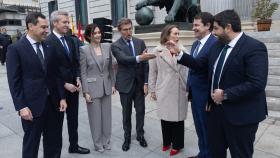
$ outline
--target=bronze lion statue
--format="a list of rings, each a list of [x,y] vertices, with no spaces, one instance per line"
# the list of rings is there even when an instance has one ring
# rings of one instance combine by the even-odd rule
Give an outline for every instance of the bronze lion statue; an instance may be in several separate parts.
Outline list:
[[[166,23],[175,22],[186,22],[187,18],[188,20],[188,22],[192,23],[195,15],[201,11],[196,3],[193,3],[193,0],[143,0],[136,4],[136,10],[138,10],[146,6],[159,6],[160,9],[165,8],[166,8],[167,14],[169,14],[165,17],[165,21]]]

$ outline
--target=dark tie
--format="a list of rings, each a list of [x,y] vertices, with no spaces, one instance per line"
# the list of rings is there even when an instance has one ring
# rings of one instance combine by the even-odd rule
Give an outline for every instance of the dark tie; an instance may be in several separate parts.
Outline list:
[[[69,49],[68,49],[66,44],[65,37],[63,37],[62,35],[61,40],[63,44],[63,48],[64,46],[65,52],[66,52],[68,56],[70,56],[70,52]]]
[[[133,48],[130,42],[132,41],[128,39],[127,41],[129,48],[130,51],[133,56],[135,56],[133,49]]]
[[[214,74],[213,83],[213,90],[218,89],[219,85],[219,82],[220,78],[223,65],[227,51],[227,50],[230,46],[229,45],[225,45],[225,46],[222,50],[220,54],[220,56],[218,60]]]
[[[37,55],[41,63],[43,69],[45,72],[45,64],[43,54],[41,50],[40,51],[39,47],[41,43],[39,42],[34,43],[36,44],[36,49]]]
[[[198,51],[201,43],[199,40],[198,43],[193,53],[193,57],[196,57],[198,55]]]

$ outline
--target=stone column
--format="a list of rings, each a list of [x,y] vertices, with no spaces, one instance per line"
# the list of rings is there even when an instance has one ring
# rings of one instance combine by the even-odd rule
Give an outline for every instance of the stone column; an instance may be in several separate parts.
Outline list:
[[[234,5],[234,0],[210,0],[212,1],[206,0],[200,0],[200,2],[201,10],[204,11],[209,12],[213,14],[216,14],[226,9],[233,9]]]

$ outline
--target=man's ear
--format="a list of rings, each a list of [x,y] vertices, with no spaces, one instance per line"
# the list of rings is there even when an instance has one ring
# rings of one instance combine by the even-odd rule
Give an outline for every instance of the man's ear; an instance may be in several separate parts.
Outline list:
[[[34,25],[35,24],[29,23],[28,24],[28,29],[31,30],[32,30],[32,28]]]
[[[232,25],[231,24],[227,24],[225,28],[226,31],[232,31]]]
[[[211,24],[212,23],[208,23],[204,26],[208,27],[208,30],[210,30]]]

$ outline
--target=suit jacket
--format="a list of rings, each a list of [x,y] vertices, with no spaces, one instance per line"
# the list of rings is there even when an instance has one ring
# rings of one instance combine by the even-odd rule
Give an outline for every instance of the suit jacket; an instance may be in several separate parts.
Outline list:
[[[163,120],[170,121],[180,121],[185,120],[187,116],[188,104],[188,93],[186,90],[186,79],[187,69],[184,65],[177,64],[177,60],[175,56],[172,56],[168,49],[160,45],[153,50],[157,57],[154,59],[149,60],[149,88],[151,92],[155,92],[157,97],[157,101],[156,101],[158,108],[158,117]]]
[[[115,79],[114,78],[112,63],[112,58],[110,44],[108,43],[101,43],[101,47],[103,64],[100,64],[100,62],[98,62],[97,56],[93,47],[91,44],[86,45],[81,47],[80,52],[80,59],[81,75],[82,87],[83,93],[88,93],[94,98],[99,98],[104,96],[104,94],[109,96],[112,92],[112,86],[114,86]]]
[[[190,69],[189,72],[187,84],[189,89],[189,87],[194,87],[197,89],[204,91],[208,89],[208,71],[205,69],[193,70],[195,69]],[[217,41],[217,38],[211,34],[207,41],[206,42],[201,49],[199,53],[196,57],[196,59],[201,58],[205,57],[203,56],[208,56],[210,47]],[[193,55],[193,53],[196,47],[197,47],[198,41],[195,41],[192,46],[191,51],[191,55]]]
[[[234,47],[227,59],[222,71],[219,86],[227,94],[228,98],[227,100],[223,101],[222,106],[225,116],[229,122],[235,125],[244,125],[253,123],[257,123],[265,119],[267,112],[267,107],[265,89],[267,81],[268,69],[268,55],[266,47],[263,43],[244,34],[243,34]],[[212,74],[214,65],[224,45],[218,41],[211,48],[208,56],[206,56],[197,60],[186,54],[184,54],[179,62],[194,69],[208,69],[208,77],[209,83],[212,83]],[[209,97],[209,104],[213,106],[214,103],[210,96]],[[209,84],[209,95],[211,94],[210,89],[211,84]]]
[[[64,81],[65,82],[75,84],[76,82],[76,78],[79,77],[80,77],[80,72],[78,56],[73,40],[69,37],[66,36],[65,39],[69,49],[70,53],[70,55],[67,55],[67,53],[62,44],[59,38],[52,32],[47,38],[46,41],[48,44],[54,47],[57,54],[59,63],[60,63],[58,68],[63,77]]]
[[[118,63],[118,68],[116,78],[116,85],[115,85],[117,90],[122,93],[129,93],[132,88],[135,81],[139,84],[143,88],[144,83],[148,83],[148,69],[149,69],[147,60],[146,61],[138,63],[137,64],[136,57],[132,55],[127,44],[123,39],[122,37],[112,44],[112,52],[116,59]],[[136,56],[142,54],[142,53],[146,48],[144,41],[140,39],[133,37],[132,40],[134,45],[135,53]]]
[[[36,53],[31,44],[25,36],[22,39],[8,47],[7,58],[7,73],[9,86],[14,105],[17,111],[25,107],[27,107],[32,111],[33,117],[37,117],[41,115],[44,109],[46,102],[47,97],[50,93],[52,100],[53,104],[58,108],[60,99],[65,98],[63,83],[62,79],[57,69],[58,61],[54,49],[48,45],[42,43],[43,48],[46,71],[44,71],[39,59]]]

